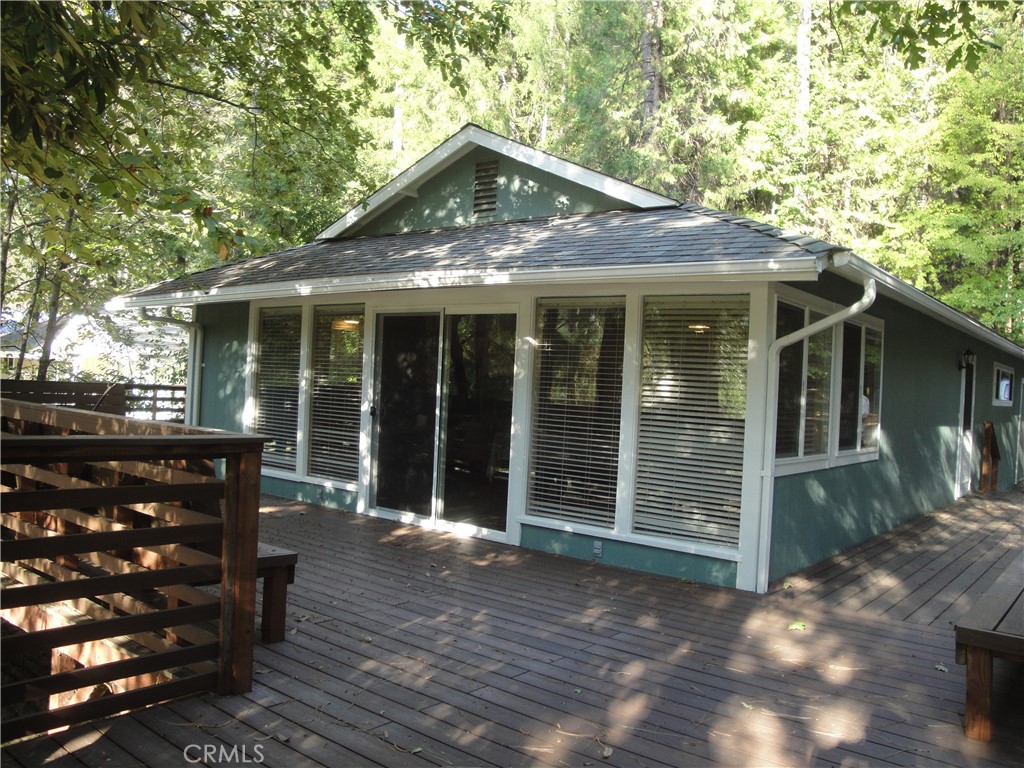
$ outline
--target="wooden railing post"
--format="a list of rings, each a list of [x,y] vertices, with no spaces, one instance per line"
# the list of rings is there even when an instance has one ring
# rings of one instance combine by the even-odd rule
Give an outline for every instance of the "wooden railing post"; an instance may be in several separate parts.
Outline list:
[[[256,566],[259,529],[259,494],[261,463],[261,450],[229,455],[226,462],[226,495],[223,519],[222,580],[222,595],[220,631],[221,655],[219,662],[219,693],[238,694],[252,690],[253,648],[255,636],[255,610]]]

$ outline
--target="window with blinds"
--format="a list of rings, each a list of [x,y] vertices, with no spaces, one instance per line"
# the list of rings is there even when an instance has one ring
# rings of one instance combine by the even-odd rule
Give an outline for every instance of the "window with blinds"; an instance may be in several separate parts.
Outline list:
[[[309,441],[309,474],[351,482],[358,482],[360,426],[362,388],[364,316],[362,306],[319,306],[314,308],[311,364],[312,368]]]
[[[749,326],[749,297],[652,298],[645,301],[636,488],[633,527],[634,532],[695,542],[738,547],[743,469]]]
[[[292,470],[296,469],[297,430],[298,424],[302,312],[298,307],[264,308],[259,311],[258,330],[258,351],[256,360],[255,383],[256,415],[254,427],[256,432],[271,438],[264,448],[262,461],[264,466]]]
[[[624,300],[591,298],[583,300],[544,300],[537,305],[538,354],[535,363],[535,393],[527,512],[531,515],[610,528],[614,525],[618,466],[625,314]]]

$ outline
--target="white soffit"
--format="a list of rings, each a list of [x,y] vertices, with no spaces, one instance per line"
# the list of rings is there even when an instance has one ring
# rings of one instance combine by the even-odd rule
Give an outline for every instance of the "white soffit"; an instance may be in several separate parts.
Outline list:
[[[474,124],[469,124],[368,197],[365,202],[352,208],[348,213],[318,234],[316,239],[329,239],[342,235],[358,222],[370,220],[404,197],[415,196],[419,186],[477,147],[484,148],[620,200],[636,208],[654,208],[679,205],[678,201],[617,179],[497,135]]]

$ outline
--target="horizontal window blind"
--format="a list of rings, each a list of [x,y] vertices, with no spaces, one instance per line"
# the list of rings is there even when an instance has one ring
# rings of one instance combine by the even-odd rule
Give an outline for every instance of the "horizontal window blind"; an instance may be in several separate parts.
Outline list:
[[[625,312],[622,300],[590,299],[583,301],[541,301],[538,306],[538,329],[539,351],[535,363],[535,391],[527,514],[606,527],[614,526],[618,464]]]
[[[362,307],[319,306],[314,309],[313,323],[309,466],[309,474],[351,482],[358,482],[360,426],[362,398],[363,346],[364,316]]]
[[[644,305],[643,352],[638,439],[638,462],[633,528],[635,532],[676,539],[734,547],[738,546],[743,468],[749,326],[749,300],[747,296],[650,299]]]
[[[259,311],[258,350],[255,380],[256,404],[255,431],[272,439],[265,445],[262,462],[266,466],[292,470],[296,468],[297,427],[298,421],[302,311],[299,307],[265,308]]]

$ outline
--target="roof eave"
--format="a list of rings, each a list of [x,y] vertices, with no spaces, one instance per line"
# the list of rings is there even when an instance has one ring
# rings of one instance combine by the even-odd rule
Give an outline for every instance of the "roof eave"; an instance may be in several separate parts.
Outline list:
[[[665,265],[605,265],[597,267],[561,267],[504,271],[463,270],[353,276],[312,281],[242,286],[117,298],[108,303],[107,308],[112,311],[148,307],[182,306],[289,298],[301,299],[321,295],[455,287],[509,286],[539,284],[574,284],[605,281],[610,283],[637,282],[684,278],[692,280],[737,281],[755,282],[785,280],[796,281],[816,279],[823,266],[821,258],[810,254],[799,258],[706,262]]]

